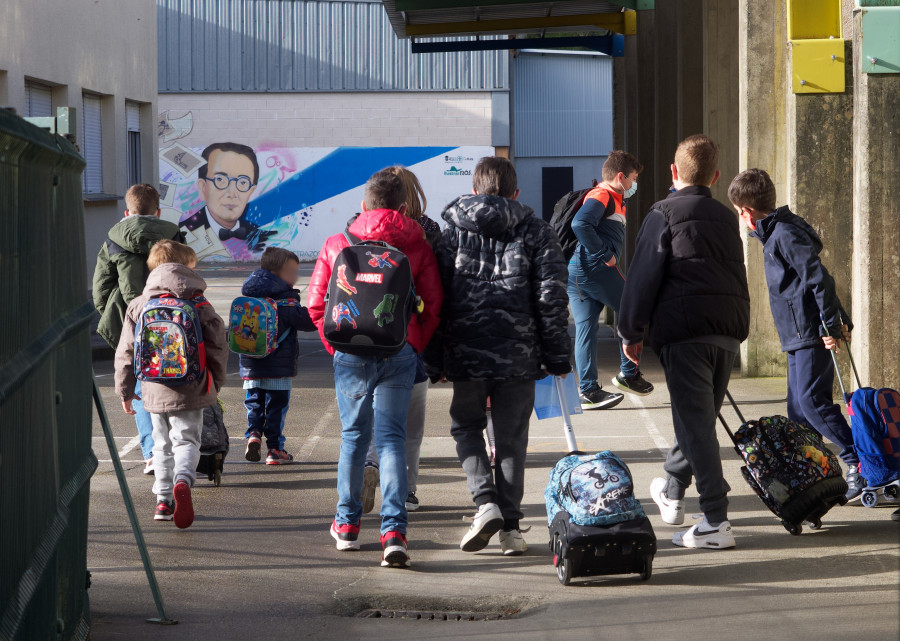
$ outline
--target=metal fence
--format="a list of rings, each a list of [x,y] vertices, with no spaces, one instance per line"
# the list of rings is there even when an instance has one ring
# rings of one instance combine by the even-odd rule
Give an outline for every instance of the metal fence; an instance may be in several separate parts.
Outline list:
[[[0,520],[0,640],[86,639],[89,633],[86,556],[89,480],[98,463],[91,448],[92,379],[88,324],[93,308],[87,301],[81,180],[84,161],[72,144],[22,120],[9,111],[0,109],[0,289],[3,293],[0,308]]]

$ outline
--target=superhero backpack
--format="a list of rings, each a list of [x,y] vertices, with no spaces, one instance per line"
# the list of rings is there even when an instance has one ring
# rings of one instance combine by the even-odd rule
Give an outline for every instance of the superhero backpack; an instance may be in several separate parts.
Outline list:
[[[578,245],[578,240],[572,229],[572,223],[575,216],[583,205],[587,195],[593,188],[583,189],[569,192],[559,199],[554,206],[553,213],[549,223],[556,235],[562,248],[566,261],[570,261]],[[611,197],[601,219],[607,218],[615,212],[615,203]]]
[[[351,245],[342,250],[335,259],[325,299],[326,303],[323,330],[324,339],[337,351],[360,356],[390,356],[399,352],[406,344],[408,324],[418,305],[414,287],[412,270],[407,256],[398,249],[384,242],[371,240],[363,241],[347,230],[343,233]]]
[[[255,358],[263,358],[273,353],[289,334],[288,330],[278,337],[278,307],[300,306],[300,302],[292,299],[276,300],[269,298],[260,298],[240,296],[233,300],[230,310],[227,337],[229,349],[238,354]]]
[[[134,368],[137,378],[143,381],[176,386],[202,380],[206,367],[205,346],[197,308],[210,304],[202,295],[189,299],[180,299],[168,294],[148,300],[143,306],[135,328],[134,351]]]

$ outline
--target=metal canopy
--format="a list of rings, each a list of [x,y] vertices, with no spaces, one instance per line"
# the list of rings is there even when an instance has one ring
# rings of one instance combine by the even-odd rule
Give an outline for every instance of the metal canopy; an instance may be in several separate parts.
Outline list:
[[[398,38],[465,36],[476,36],[488,34],[513,35],[581,32],[588,31],[606,31],[631,36],[636,30],[634,9],[652,9],[654,0],[620,0],[613,2],[601,2],[582,0],[567,0],[552,2],[536,0],[381,0],[392,26]]]

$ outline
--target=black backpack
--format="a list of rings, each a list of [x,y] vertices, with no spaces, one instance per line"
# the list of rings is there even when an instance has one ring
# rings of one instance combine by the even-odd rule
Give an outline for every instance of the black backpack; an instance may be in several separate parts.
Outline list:
[[[326,304],[323,332],[325,340],[337,351],[355,355],[387,357],[398,353],[406,344],[408,324],[417,306],[412,270],[407,256],[398,249],[384,242],[372,240],[361,240],[346,230],[345,235],[350,244],[340,252],[335,260],[325,299]]]
[[[571,260],[579,241],[572,230],[572,220],[583,205],[586,196],[594,187],[585,189],[569,192],[559,199],[554,206],[552,216],[549,224],[556,234],[562,248],[566,261]],[[610,198],[603,216],[603,220],[615,212],[615,202]]]

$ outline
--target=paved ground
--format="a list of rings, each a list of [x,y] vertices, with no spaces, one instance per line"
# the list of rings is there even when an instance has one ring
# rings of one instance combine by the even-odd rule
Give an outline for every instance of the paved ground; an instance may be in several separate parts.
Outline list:
[[[573,422],[583,450],[613,449],[628,462],[636,479],[636,490],[656,529],[660,544],[652,579],[645,584],[632,575],[561,587],[550,564],[543,493],[549,470],[565,450],[560,420],[532,421],[524,507],[530,550],[521,558],[503,558],[496,543],[475,556],[459,552],[458,543],[473,510],[447,425],[451,388],[439,385],[430,389],[419,495],[424,507],[411,516],[410,539],[413,567],[406,571],[381,569],[377,516],[364,516],[361,552],[337,553],[328,532],[335,501],[335,472],[340,432],[329,359],[314,335],[302,342],[302,360],[286,431],[288,447],[299,464],[275,469],[242,460],[243,406],[236,361],[229,365],[230,380],[222,394],[233,448],[220,489],[201,479],[194,493],[198,517],[189,531],[154,522],[150,479],[142,475],[132,420],[121,412],[112,390],[111,362],[94,363],[169,613],[181,623],[166,629],[143,622],[156,614],[98,423],[94,445],[102,464],[92,482],[89,555],[94,640],[334,638],[399,639],[490,638],[497,639],[823,639],[898,639],[899,526],[888,518],[893,508],[838,507],[827,516],[824,529],[791,538],[741,479],[738,458],[728,446],[721,448],[732,493],[730,511],[739,548],[729,551],[687,551],[670,543],[675,528],[662,523],[647,490],[651,479],[661,472],[662,453],[672,440],[669,401],[660,367],[649,359],[643,369],[658,391],[641,401],[631,396],[616,409],[575,416]],[[352,618],[365,608],[440,610],[521,610],[514,619],[486,622],[434,622]],[[736,380],[730,388],[751,416],[784,412],[784,379]],[[217,309],[225,309],[249,270],[227,266],[203,270],[210,283],[209,296]],[[608,329],[600,350],[609,357],[604,376],[614,375],[614,342]],[[697,512],[696,495],[688,494],[687,512]]]

